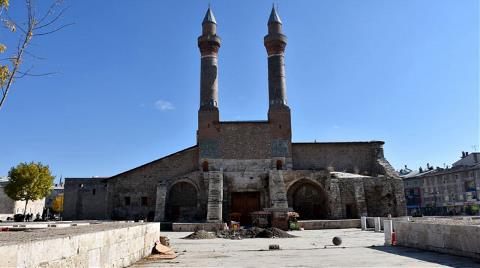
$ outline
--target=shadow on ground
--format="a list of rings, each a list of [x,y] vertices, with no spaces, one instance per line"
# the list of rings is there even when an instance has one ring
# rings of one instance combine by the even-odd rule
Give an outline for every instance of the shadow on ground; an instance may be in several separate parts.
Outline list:
[[[434,252],[399,246],[371,246],[368,248],[388,253],[406,257],[413,258],[418,260],[447,266],[452,267],[464,268],[465,267],[480,267],[480,260],[476,260],[472,258],[470,258]]]

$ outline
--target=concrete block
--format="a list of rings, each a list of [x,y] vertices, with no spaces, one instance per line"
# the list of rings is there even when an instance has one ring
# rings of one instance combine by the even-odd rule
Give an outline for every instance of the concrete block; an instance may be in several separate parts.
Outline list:
[[[367,231],[367,217],[363,216],[361,218],[361,229],[365,231],[366,229]]]
[[[90,225],[90,223],[72,223],[71,226],[85,226]]]
[[[57,224],[49,224],[48,227],[53,228],[62,228],[71,227],[71,224],[63,224],[65,223],[60,224],[56,223]]]
[[[375,217],[374,220],[374,224],[375,232],[381,232],[381,222],[380,217]]]
[[[385,241],[384,245],[386,246],[390,246],[392,245],[392,241],[393,227],[392,220],[384,220],[384,233]]]

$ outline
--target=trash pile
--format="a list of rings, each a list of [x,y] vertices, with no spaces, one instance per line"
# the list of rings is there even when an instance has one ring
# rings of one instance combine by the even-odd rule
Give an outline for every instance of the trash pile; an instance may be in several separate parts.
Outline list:
[[[233,230],[234,229],[216,231],[216,233],[204,231],[204,230],[197,231],[183,238],[186,239],[211,239],[215,238],[234,239],[257,238],[292,238],[296,236],[290,234],[280,229],[274,227],[264,228],[254,227],[250,227],[252,228]]]

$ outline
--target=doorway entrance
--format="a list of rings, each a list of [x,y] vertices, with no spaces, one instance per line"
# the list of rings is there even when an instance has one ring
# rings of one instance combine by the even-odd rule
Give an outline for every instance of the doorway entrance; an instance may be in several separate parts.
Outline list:
[[[260,192],[232,192],[232,198],[231,213],[238,213],[240,217],[240,225],[248,225],[252,224],[250,213],[260,210]]]
[[[327,202],[327,196],[325,192],[321,186],[317,184],[306,179],[301,179],[293,184],[287,191],[287,195],[289,207],[293,208],[295,212],[299,213],[300,217],[299,218],[303,220],[326,219],[328,215]]]

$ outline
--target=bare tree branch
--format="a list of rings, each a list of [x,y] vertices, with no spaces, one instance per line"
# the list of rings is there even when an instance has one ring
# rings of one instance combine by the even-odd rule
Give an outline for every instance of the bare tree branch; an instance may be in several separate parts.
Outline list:
[[[37,56],[27,50],[25,50],[25,54],[26,54],[32,57],[33,58],[40,60],[46,60],[46,58]],[[32,45],[31,43],[30,46]]]
[[[42,25],[40,25],[41,22],[36,23],[36,27],[35,25],[34,30],[36,30],[47,27],[51,25],[57,21],[64,13],[69,7],[65,7],[67,8],[62,9],[56,17],[49,21],[49,22]]]
[[[51,34],[60,30],[64,28],[69,26],[74,25],[74,23],[71,23],[63,25],[58,28],[51,31],[42,33],[34,34],[32,35],[37,36],[41,36]]]
[[[30,73],[29,70],[26,72],[17,71],[18,74],[22,74],[16,78],[21,78],[27,76],[37,77],[46,76],[57,74],[58,74],[58,72],[54,72],[42,73],[38,74]]]
[[[58,31],[73,24],[73,23],[63,25],[49,30],[48,28],[54,25],[64,14],[68,8],[62,9],[57,15],[53,16],[57,7],[61,1],[57,0],[52,0],[53,2],[43,16],[39,20],[35,8],[35,0],[25,0],[25,4],[27,12],[25,20],[22,24],[16,22],[7,15],[9,14],[4,15],[5,8],[0,8],[0,22],[9,23],[14,28],[18,28],[21,32],[18,45],[15,53],[13,56],[0,59],[0,61],[10,61],[10,63],[6,65],[0,65],[4,74],[0,83],[0,90],[1,94],[0,105],[0,110],[3,105],[11,89],[14,80],[28,76],[38,77],[56,74],[56,72],[40,73],[32,73],[33,66],[25,71],[20,71],[20,66],[22,65],[23,57],[28,55],[35,59],[45,59],[35,55],[27,50],[27,46],[34,46],[35,44],[31,42],[33,37],[47,35]],[[44,29],[44,32],[38,33],[35,32],[40,29]]]
[[[57,5],[59,5],[59,1],[53,1],[49,8],[48,9],[45,13],[43,17],[36,23],[38,24],[42,24],[45,19],[48,18],[49,15],[53,14],[54,10]]]
[[[24,53],[24,51],[28,44],[29,40],[30,40],[29,35],[25,35],[21,48],[18,50],[17,55],[13,63],[13,68],[7,80],[7,82],[3,90],[2,98],[0,100],[0,108],[2,107],[7,97],[16,74],[20,65],[20,62]]]

